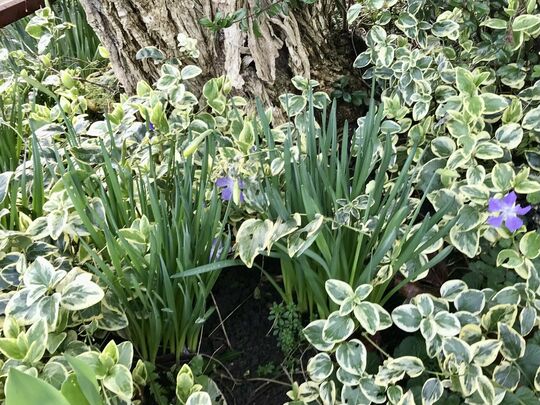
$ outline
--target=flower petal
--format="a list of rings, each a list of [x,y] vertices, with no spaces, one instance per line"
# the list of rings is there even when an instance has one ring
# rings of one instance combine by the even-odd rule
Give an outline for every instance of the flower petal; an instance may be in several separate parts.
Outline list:
[[[516,203],[517,197],[516,193],[513,191],[509,193],[504,197],[503,197],[502,201],[505,206],[510,207],[512,206]]]
[[[216,181],[216,185],[219,187],[233,187],[234,183],[234,180],[230,177],[221,177],[223,178],[218,178]]]
[[[520,205],[517,205],[514,210],[517,215],[524,215],[528,213],[532,208],[530,205],[525,207],[521,207]]]
[[[492,213],[501,211],[503,208],[503,200],[501,199],[494,198],[490,198],[488,204],[488,212]]]
[[[509,231],[514,232],[518,230],[523,225],[523,221],[517,216],[510,216],[506,218],[505,224]]]
[[[488,224],[496,228],[502,227],[501,226],[503,221],[503,217],[501,216],[490,216],[487,221]]]
[[[231,201],[232,199],[232,195],[233,193],[231,188],[227,187],[224,187],[221,192],[222,200],[225,201]]]

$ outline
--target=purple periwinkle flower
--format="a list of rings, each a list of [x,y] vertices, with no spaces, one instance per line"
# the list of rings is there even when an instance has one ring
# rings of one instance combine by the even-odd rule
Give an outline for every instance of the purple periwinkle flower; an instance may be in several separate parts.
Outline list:
[[[209,258],[210,262],[217,259],[221,258],[222,255],[224,251],[224,247],[223,240],[215,238],[214,238],[211,245],[210,254]]]
[[[521,207],[521,205],[516,205],[517,196],[515,192],[513,191],[501,198],[490,198],[488,205],[488,212],[493,215],[489,217],[487,222],[492,226],[498,228],[504,223],[510,232],[516,232],[523,224],[523,220],[518,216],[522,216],[526,214],[531,210],[531,206]]]
[[[217,187],[221,188],[221,196],[223,201],[229,201],[233,200],[234,191],[235,183],[235,179],[229,176],[217,179],[216,183]],[[240,180],[236,180],[241,191],[244,186],[243,182]],[[240,202],[244,202],[244,197],[242,192],[240,192]]]

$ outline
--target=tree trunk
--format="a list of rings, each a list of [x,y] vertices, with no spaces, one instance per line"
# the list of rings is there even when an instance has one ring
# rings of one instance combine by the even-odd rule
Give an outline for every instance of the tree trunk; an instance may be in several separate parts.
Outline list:
[[[169,57],[180,57],[177,36],[180,32],[197,40],[201,56],[195,61],[183,61],[197,64],[206,73],[202,80],[226,74],[240,94],[262,97],[266,101],[271,100],[288,89],[292,76],[299,75],[328,83],[351,70],[354,57],[353,46],[349,43],[343,44],[343,39],[348,40],[348,35],[336,27],[340,17],[335,8],[337,0],[318,0],[314,5],[302,5],[287,13],[272,17],[264,14],[257,19],[261,36],[253,33],[253,18],[248,18],[249,31],[243,32],[239,24],[235,24],[216,33],[202,26],[198,21],[204,17],[214,18],[218,10],[225,15],[242,7],[246,7],[248,16],[253,14],[253,0],[82,0],[89,21],[110,53],[113,68],[118,78],[128,92],[133,92],[138,81],[142,79],[153,82],[159,75],[159,66],[148,60],[136,60],[136,51],[147,46],[156,46]],[[269,5],[275,0],[266,0]]]

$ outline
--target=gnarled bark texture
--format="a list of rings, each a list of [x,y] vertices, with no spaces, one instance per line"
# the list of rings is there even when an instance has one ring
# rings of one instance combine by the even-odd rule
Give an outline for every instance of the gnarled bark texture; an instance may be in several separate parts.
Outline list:
[[[315,4],[302,6],[288,14],[271,17],[264,15],[258,19],[261,36],[254,35],[252,29],[242,33],[239,23],[216,33],[200,25],[199,20],[204,17],[213,18],[218,11],[226,14],[245,6],[251,15],[255,0],[81,0],[91,24],[110,53],[113,67],[120,81],[128,92],[132,92],[140,79],[155,80],[159,74],[159,68],[150,61],[136,60],[135,56],[138,50],[147,46],[156,46],[170,57],[179,57],[177,34],[182,33],[197,40],[201,55],[196,62],[207,75],[202,79],[226,74],[240,93],[272,99],[286,88],[292,76],[299,75],[329,82],[349,70],[354,56],[351,45],[338,45],[339,36],[335,28],[336,18],[335,0],[319,0]],[[266,0],[270,5],[275,0]]]

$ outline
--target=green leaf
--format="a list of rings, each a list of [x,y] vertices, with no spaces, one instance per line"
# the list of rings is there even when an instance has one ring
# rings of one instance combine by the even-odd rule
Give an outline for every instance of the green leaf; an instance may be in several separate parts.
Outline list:
[[[501,112],[508,107],[509,101],[505,97],[492,93],[484,93],[480,95],[484,103],[484,115],[490,115],[495,114]]]
[[[288,93],[279,97],[280,102],[285,112],[291,117],[295,116],[301,113],[305,108],[307,104],[307,97]]]
[[[522,104],[520,99],[516,97],[512,99],[510,106],[505,110],[502,116],[502,121],[504,124],[513,123],[519,123],[523,115],[523,109]]]
[[[422,388],[421,397],[422,395],[422,405],[431,405],[437,402],[442,396],[444,392],[444,387],[440,380],[436,378],[431,378],[426,380]]]
[[[448,158],[456,149],[456,145],[452,138],[445,136],[439,136],[431,141],[431,149],[436,156],[443,158]]]
[[[449,301],[453,301],[460,293],[467,290],[468,288],[467,284],[461,280],[449,280],[442,285],[440,289],[441,297]]]
[[[530,231],[524,235],[521,239],[519,243],[519,248],[521,253],[529,259],[534,259],[540,256],[540,234],[535,231]]]
[[[431,318],[423,318],[420,324],[420,331],[422,335],[426,341],[431,341],[437,336],[437,327],[433,319]]]
[[[472,117],[479,118],[483,113],[485,109],[484,99],[480,96],[474,95],[475,96],[464,97],[464,105],[465,109]]]
[[[165,59],[165,54],[156,47],[154,46],[150,46],[140,49],[136,54],[136,59],[138,60],[149,59],[157,60],[161,60]]]
[[[523,130],[519,124],[515,123],[510,123],[499,127],[495,133],[496,140],[497,139],[500,145],[508,149],[514,149],[518,147],[521,142],[523,138]]]
[[[523,260],[519,253],[512,249],[503,249],[498,253],[497,258],[497,266],[501,266],[503,267],[512,269],[520,266],[523,264]]]
[[[406,304],[398,307],[393,310],[391,315],[394,322],[399,328],[406,332],[412,333],[416,331],[420,328],[420,324],[422,317],[418,309],[414,305],[410,304]]]
[[[356,300],[362,301],[366,299],[371,293],[373,289],[373,286],[369,284],[362,284],[357,287],[354,292],[354,296]]]
[[[364,6],[358,3],[356,3],[349,7],[347,14],[347,23],[350,25],[359,17],[363,7]]]
[[[66,354],[65,357],[68,362],[74,370],[78,384],[86,399],[90,405],[100,405],[103,403],[99,393],[99,389],[96,377],[91,368],[82,360]]]
[[[478,290],[465,290],[458,294],[455,299],[454,304],[458,311],[465,311],[469,312],[473,314],[477,314],[481,312],[485,305],[485,296],[483,292]]]
[[[473,361],[481,367],[486,367],[490,365],[495,361],[497,357],[502,344],[501,342],[495,339],[487,339],[472,344],[471,348],[473,352]]]
[[[476,147],[476,151],[474,155],[476,158],[484,160],[491,160],[500,158],[504,156],[504,152],[502,148],[494,142],[490,141],[480,142]]]
[[[103,380],[103,385],[109,390],[117,395],[122,399],[126,401],[129,401],[133,395],[133,385],[132,376],[130,370],[126,367],[119,364],[115,364],[108,373]]]
[[[186,405],[212,405],[213,403],[209,394],[205,392],[195,392],[189,396],[186,402]]]
[[[95,283],[91,281],[83,279],[80,275],[76,280],[68,284],[62,291],[61,306],[69,310],[78,311],[93,306],[102,300],[104,296],[104,291]]]
[[[534,108],[527,112],[524,117],[521,125],[522,125],[523,129],[528,130],[540,131],[540,106],[535,108]]]
[[[61,280],[65,274],[65,271],[56,271],[55,269],[49,261],[42,257],[37,257],[35,261],[29,266],[24,274],[24,278],[23,279],[25,286],[29,287],[34,286],[43,286],[47,288],[52,288],[55,284],[57,282]]]
[[[374,41],[375,43],[380,44],[384,43],[386,40],[387,35],[385,29],[382,27],[378,25],[374,25],[370,30],[368,33],[368,38]]]
[[[90,404],[82,391],[77,379],[76,375],[72,374],[67,377],[64,381],[61,386],[61,392],[64,397],[68,400],[71,405],[90,405]]]
[[[484,219],[480,213],[477,207],[470,205],[465,205],[458,211],[458,220],[456,226],[463,232],[470,231],[477,227]]]
[[[479,233],[478,229],[474,229],[469,231],[463,232],[457,227],[453,227],[450,232],[450,239],[453,245],[460,251],[470,258],[475,257],[479,247]]]
[[[424,371],[424,367],[423,362],[419,358],[412,356],[404,356],[395,358],[388,361],[386,365],[388,368],[405,372],[409,377],[414,378],[420,376]]]
[[[540,182],[532,180],[526,179],[524,179],[520,181],[516,181],[514,185],[514,188],[517,193],[524,194],[531,194],[540,191]]]
[[[183,81],[188,80],[194,78],[198,76],[202,73],[202,69],[200,67],[193,65],[186,65],[181,71],[181,77]]]
[[[390,67],[394,59],[394,48],[390,46],[384,46],[379,49],[378,58],[378,59],[383,67]],[[423,112],[423,116],[428,113],[427,112],[427,108],[425,108]],[[419,116],[419,113],[415,114]],[[414,115],[414,110],[413,113]]]
[[[336,352],[336,359],[341,368],[352,374],[360,376],[364,373],[367,362],[367,352],[363,343],[357,339],[352,339],[351,341],[340,344]]]
[[[323,339],[330,343],[336,343],[341,342],[345,340],[353,333],[354,329],[354,322],[351,318],[347,317],[340,316],[338,312],[333,312],[328,318],[325,323],[323,330]]]
[[[530,305],[526,305],[521,311],[519,316],[520,332],[523,337],[529,334],[535,326],[538,314],[536,308]]]
[[[47,224],[49,233],[54,240],[57,240],[62,234],[67,223],[68,215],[68,211],[65,209],[61,209],[59,210],[55,210],[50,213],[47,217]]]
[[[0,338],[0,352],[5,355],[9,359],[19,360],[22,361],[25,356],[27,351],[27,347],[19,345],[17,338]]]
[[[26,333],[26,337],[29,345],[29,347],[25,357],[23,361],[30,364],[33,364],[41,360],[45,352],[47,345],[47,341],[48,333],[47,324],[45,319],[41,318],[28,329]]]
[[[306,226],[292,233],[288,238],[287,251],[290,257],[299,256],[305,252],[316,240],[325,218],[321,214],[316,214],[313,220],[309,222]]]
[[[514,364],[503,360],[494,370],[493,375],[493,380],[502,387],[512,391],[518,386],[520,380],[521,374],[519,368]]]
[[[519,387],[515,393],[507,391],[504,398],[504,405],[525,405],[537,403],[538,398],[532,390],[526,387]]]
[[[465,364],[469,364],[472,359],[472,351],[469,345],[465,342],[459,339],[454,337],[450,337],[443,341],[443,350],[446,357],[450,356],[451,354],[455,356],[455,360],[459,363]]]
[[[50,330],[55,331],[58,319],[61,296],[59,293],[55,293],[50,296],[46,296],[40,299],[38,305],[38,310],[41,316],[47,320],[47,324]]]
[[[480,375],[477,380],[478,388],[478,392],[480,396],[486,405],[490,405],[495,404],[495,390],[493,385],[490,379],[483,375]]]
[[[495,18],[489,18],[481,22],[480,26],[486,26],[486,27],[498,30],[506,30],[509,22],[503,19]]]
[[[441,336],[454,336],[460,333],[461,327],[460,323],[458,319],[455,315],[445,311],[441,311],[436,314],[433,320],[436,326],[437,333]]]
[[[500,322],[498,325],[499,338],[502,342],[501,352],[506,359],[510,361],[516,360],[522,357],[525,353],[526,343],[523,337],[515,330],[504,323]]]
[[[375,334],[378,330],[379,326],[379,313],[375,307],[375,305],[369,302],[361,302],[354,307],[354,314],[356,318],[359,322],[362,327],[371,335]]]
[[[332,404],[336,403],[336,399],[337,393],[335,382],[331,380],[327,381],[325,381],[320,385],[319,390],[319,394],[322,401],[326,404]]]
[[[8,405],[71,405],[61,393],[50,385],[37,378],[21,372],[13,367],[9,371],[8,377],[5,388],[5,393],[6,397],[5,404]]]
[[[432,32],[435,36],[444,38],[445,37],[452,39],[455,35],[459,29],[459,25],[457,22],[447,19],[449,20],[441,20],[434,23],[432,27]]]
[[[0,204],[2,204],[8,193],[8,189],[10,181],[14,173],[12,172],[3,172],[5,173],[0,173]]]
[[[475,95],[477,92],[477,87],[474,81],[474,77],[473,77],[472,73],[460,67],[455,68],[456,78],[456,85],[459,91],[466,94],[471,95]]]
[[[273,228],[273,224],[270,220],[248,219],[242,223],[237,234],[237,241],[238,249],[241,260],[245,263],[248,268],[252,267],[255,257],[264,251],[267,247],[268,242],[271,236],[271,232]]]
[[[317,320],[310,323],[307,327],[303,329],[303,333],[309,343],[313,346],[320,351],[329,351],[333,349],[335,343],[327,342],[323,337],[323,329],[326,322],[325,320]]]
[[[520,15],[515,18],[512,24],[512,30],[515,32],[520,32],[522,31],[529,34],[537,30],[540,26],[540,16],[536,15],[523,14],[525,15]]]
[[[327,379],[331,375],[333,371],[334,367],[333,363],[330,357],[327,353],[319,353],[308,361],[307,367],[307,371],[311,379],[315,382],[320,383]]]
[[[354,297],[354,292],[352,288],[349,284],[339,280],[331,279],[333,280],[327,280],[325,284],[325,288],[327,293],[331,300],[335,302],[336,304],[341,305],[347,298]]]
[[[489,331],[496,329],[499,322],[510,325],[514,324],[517,317],[517,307],[514,305],[501,304],[491,307],[488,312],[482,316],[481,323],[484,328]]]
[[[515,174],[514,170],[510,164],[506,163],[499,163],[494,166],[492,173],[492,180],[494,185],[498,191],[505,193],[511,189],[515,178]]]

